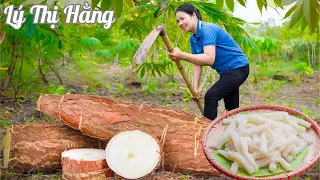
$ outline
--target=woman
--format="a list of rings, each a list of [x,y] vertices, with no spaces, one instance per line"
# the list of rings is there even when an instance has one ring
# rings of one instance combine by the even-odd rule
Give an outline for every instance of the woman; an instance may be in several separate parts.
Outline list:
[[[179,26],[183,31],[193,33],[190,38],[191,50],[192,54],[183,52],[176,47],[172,52],[168,54],[170,58],[175,61],[180,60],[184,60],[194,64],[193,77],[193,87],[197,95],[195,98],[200,98],[199,91],[199,83],[202,71],[202,66],[210,66],[218,72],[221,78],[205,93],[204,112],[204,116],[212,120],[214,120],[217,116],[218,100],[224,99],[226,110],[231,110],[239,107],[239,87],[247,78],[249,74],[249,66],[247,58],[241,49],[230,35],[225,30],[214,24],[206,22],[202,22],[201,14],[192,4],[183,4],[178,7],[176,11],[176,19]]]

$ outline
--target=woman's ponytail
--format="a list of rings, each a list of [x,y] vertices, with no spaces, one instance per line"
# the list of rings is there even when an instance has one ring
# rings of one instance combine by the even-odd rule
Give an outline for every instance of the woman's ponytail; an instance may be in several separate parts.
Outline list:
[[[196,7],[195,10],[196,16],[197,16],[199,20],[203,20],[202,19],[200,12]]]

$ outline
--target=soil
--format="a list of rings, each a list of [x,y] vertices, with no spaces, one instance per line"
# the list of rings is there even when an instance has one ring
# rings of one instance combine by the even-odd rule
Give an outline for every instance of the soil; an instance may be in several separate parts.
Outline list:
[[[312,78],[306,78],[303,82],[291,83],[287,83],[281,88],[268,93],[259,90],[263,83],[255,85],[250,81],[243,84],[240,93],[240,106],[267,104],[274,104],[288,106],[303,112],[309,112],[311,117],[320,124],[320,105],[319,101],[320,81],[319,70],[315,74]],[[108,81],[111,87],[115,87],[118,82],[123,83],[125,86],[122,92],[115,88],[106,89],[98,87],[94,93],[87,93],[84,86],[81,81],[63,82],[67,87],[72,90],[71,92],[75,94],[84,94],[84,93],[97,95],[108,96],[112,97],[116,99],[138,103],[158,104],[172,108],[185,111],[193,114],[200,115],[197,105],[193,102],[183,102],[184,95],[182,91],[174,92],[169,98],[166,94],[166,89],[162,88],[157,89],[155,94],[147,94],[141,90],[140,82],[130,82],[126,81],[127,74],[123,75],[121,68],[114,66],[106,71],[102,72],[104,77],[103,81]],[[55,124],[62,124],[58,121],[41,113],[36,110],[36,97],[29,99],[22,99],[19,104],[15,103],[12,99],[4,99],[0,100],[0,142],[5,134],[5,128],[8,124],[26,124],[30,123]],[[59,172],[48,174],[43,173],[31,174],[16,174],[7,172],[3,168],[0,172],[1,179],[61,179],[61,173]],[[231,179],[223,175],[210,177],[196,176],[167,172],[164,172],[160,169],[149,179],[206,179],[210,180],[221,179]],[[305,179],[320,180],[320,169],[319,164],[296,179]],[[223,101],[219,101],[219,116],[225,113]],[[55,81],[53,75],[49,81]],[[0,156],[2,162],[2,152]],[[65,76],[69,76],[66,72]]]

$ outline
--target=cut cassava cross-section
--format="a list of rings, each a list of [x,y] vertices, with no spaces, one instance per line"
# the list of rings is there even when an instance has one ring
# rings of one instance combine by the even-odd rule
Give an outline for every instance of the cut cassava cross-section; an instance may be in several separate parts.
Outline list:
[[[74,149],[68,150],[63,152],[61,156],[62,174],[62,178],[65,180],[73,180],[77,179],[86,180],[96,180],[105,179],[109,177],[113,177],[114,174],[107,165],[105,155],[105,150],[100,149],[81,148],[83,149]]]
[[[3,151],[4,167],[11,171],[18,172],[27,172],[50,171],[61,169],[61,153],[67,149],[87,147],[98,148],[105,148],[105,142],[101,142],[100,140],[83,135],[82,133],[64,125],[46,125],[35,124],[31,125],[13,125],[8,128],[3,142],[4,146]]]
[[[108,165],[116,174],[128,179],[134,179],[143,177],[151,172],[156,169],[160,162],[160,146],[157,140],[148,134],[141,131],[136,130],[134,131],[125,131],[118,134],[113,137],[108,143],[106,149],[106,160]]]
[[[83,95],[69,95],[41,95],[37,104],[37,109],[61,120],[71,127],[79,130],[87,135],[101,139],[110,139],[114,135],[122,131],[135,130],[140,130],[149,134],[159,139],[161,144],[164,155],[162,161],[166,170],[181,172],[189,172],[193,174],[221,174],[210,165],[202,150],[200,139],[205,128],[209,125],[211,121],[205,118],[196,116],[183,112],[174,110],[160,106],[140,104],[133,103],[116,100],[106,97]]]

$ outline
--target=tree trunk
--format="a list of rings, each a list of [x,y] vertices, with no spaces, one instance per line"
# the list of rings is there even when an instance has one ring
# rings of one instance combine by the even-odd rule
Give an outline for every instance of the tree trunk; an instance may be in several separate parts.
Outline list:
[[[0,46],[4,40],[5,36],[4,25],[5,27],[5,21],[1,21],[3,22],[0,22]],[[1,15],[0,17],[1,19]]]
[[[12,45],[13,49],[12,50],[12,58],[9,68],[7,72],[7,76],[4,81],[3,83],[2,90],[0,87],[0,94],[3,93],[3,95],[6,91],[12,79],[12,77],[14,70],[17,60],[18,56],[17,42],[13,42]]]
[[[20,86],[22,78],[23,65],[24,59],[24,47],[22,44],[21,51],[21,62],[19,72],[19,77],[17,87],[17,92],[14,94],[18,95],[19,94]]]
[[[308,58],[309,66],[312,66],[312,61],[311,63],[312,59],[311,61],[310,51],[308,43],[306,43],[307,48]]]
[[[39,67],[39,71],[42,79],[45,84],[48,84],[49,81],[47,80],[45,75],[43,71],[42,70],[41,63],[40,52],[39,54],[38,63]]]
[[[80,132],[63,125],[39,125],[34,124],[32,125],[13,125],[8,128],[4,141],[3,153],[4,163],[4,167],[11,171],[18,172],[26,172],[51,171],[58,169],[61,169],[61,153],[66,150],[76,148],[89,147],[96,148],[105,148],[106,142],[100,142],[100,140],[85,136]]]
[[[172,110],[161,106],[130,103],[116,100],[107,97],[74,95],[68,94],[66,95],[41,95],[37,104],[37,109],[61,120],[71,127],[77,129],[90,136],[105,140],[109,139],[115,134],[121,131],[132,130],[140,130],[153,135],[160,140],[164,154],[162,162],[166,170],[177,171],[182,173],[187,172],[194,174],[220,174],[217,170],[212,167],[207,160],[202,150],[200,141],[204,129],[208,126],[211,121],[203,117],[198,117],[179,111]]]
[[[314,68],[315,68],[316,62],[316,43],[314,43],[311,41],[310,41],[312,49],[311,63],[311,67]]]
[[[53,72],[54,72],[58,79],[61,85],[63,86],[63,83],[61,78],[58,73],[50,64],[46,59],[45,57],[44,60],[48,65]]]

